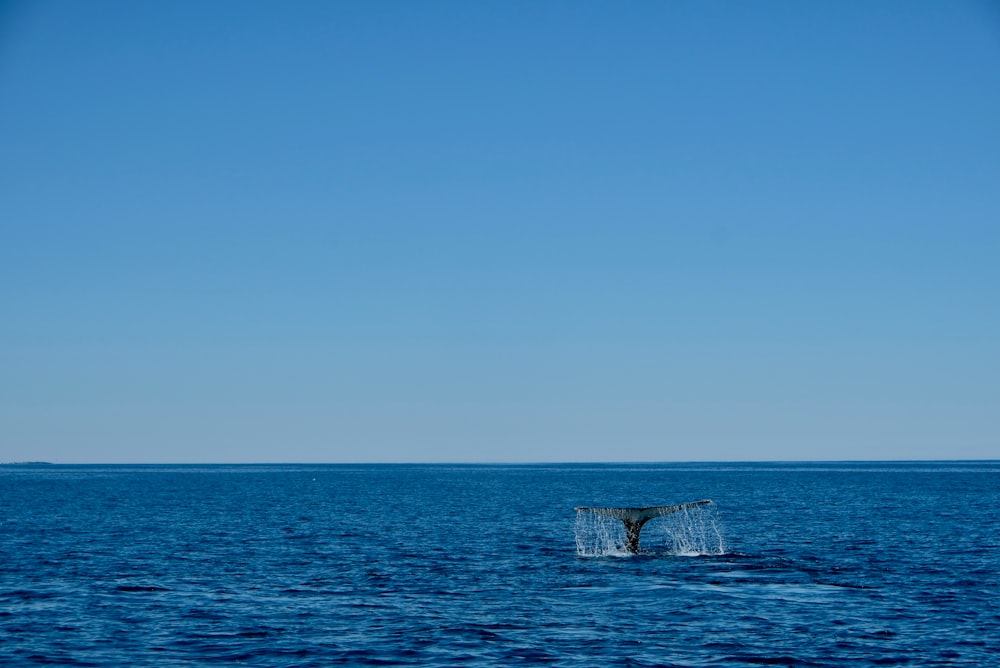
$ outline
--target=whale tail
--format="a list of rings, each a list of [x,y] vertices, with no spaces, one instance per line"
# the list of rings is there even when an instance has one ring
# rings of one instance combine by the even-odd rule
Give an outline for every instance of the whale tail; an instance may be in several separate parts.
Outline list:
[[[574,510],[581,512],[589,512],[604,516],[622,520],[626,530],[626,549],[632,553],[637,553],[639,549],[639,539],[642,528],[649,520],[683,510],[713,503],[710,499],[674,505],[640,507],[575,507]]]

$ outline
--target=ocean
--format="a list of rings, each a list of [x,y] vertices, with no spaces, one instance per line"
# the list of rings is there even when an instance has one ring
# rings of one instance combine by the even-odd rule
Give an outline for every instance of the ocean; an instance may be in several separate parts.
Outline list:
[[[0,466],[0,665],[158,666],[233,663],[262,666],[392,665],[717,666],[1000,666],[1000,461],[908,462],[481,465]],[[574,506],[647,506],[703,500],[714,503],[652,520],[643,531],[639,554],[626,551],[619,521],[574,511]]]

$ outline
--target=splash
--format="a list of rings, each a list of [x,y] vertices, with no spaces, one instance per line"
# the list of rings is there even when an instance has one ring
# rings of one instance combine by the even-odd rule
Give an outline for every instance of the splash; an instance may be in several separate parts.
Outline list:
[[[722,530],[714,510],[710,507],[699,507],[682,510],[650,521],[642,535],[642,552],[680,556],[722,555],[726,552]],[[575,539],[578,556],[632,556],[626,547],[626,533],[624,525],[620,520],[589,512],[577,512],[575,524]]]

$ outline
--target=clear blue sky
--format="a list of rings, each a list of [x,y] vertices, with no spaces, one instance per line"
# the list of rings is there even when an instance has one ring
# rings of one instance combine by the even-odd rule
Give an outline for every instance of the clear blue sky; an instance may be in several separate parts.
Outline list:
[[[984,2],[87,2],[35,0],[0,4],[0,461],[115,462],[607,461],[1000,458],[1000,6]]]

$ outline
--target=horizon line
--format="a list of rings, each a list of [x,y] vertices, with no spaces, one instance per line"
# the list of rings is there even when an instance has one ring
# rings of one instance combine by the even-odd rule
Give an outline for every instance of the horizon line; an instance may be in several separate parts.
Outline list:
[[[878,459],[800,459],[682,460],[629,460],[553,461],[371,461],[210,461],[203,462],[161,461],[115,461],[65,462],[40,460],[0,462],[0,466],[404,466],[408,465],[425,466],[547,466],[604,465],[610,466],[631,465],[695,464],[812,464],[835,463],[937,463],[960,462],[1000,462],[1000,458],[984,458],[947,459],[927,458],[908,459],[902,458]]]

